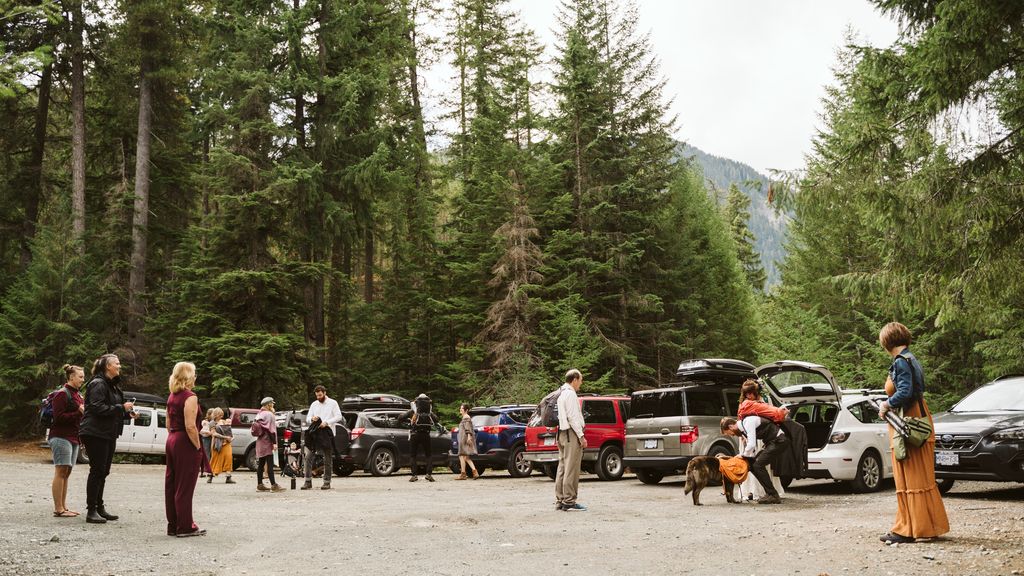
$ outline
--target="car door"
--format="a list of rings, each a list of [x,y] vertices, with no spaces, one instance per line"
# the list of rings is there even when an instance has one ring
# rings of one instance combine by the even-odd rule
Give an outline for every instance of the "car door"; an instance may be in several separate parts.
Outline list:
[[[387,414],[388,429],[387,427],[387,438],[395,444],[398,452],[397,457],[399,467],[409,466],[411,463],[411,449],[410,434],[412,427],[411,419],[400,419],[401,413],[396,413]]]
[[[850,405],[847,410],[858,421],[860,429],[857,433],[865,435],[864,444],[874,447],[882,455],[883,477],[891,477],[892,471],[891,447],[889,439],[888,424],[878,416],[878,408],[869,400],[864,400]],[[875,398],[876,402],[885,398]]]
[[[150,453],[151,449],[155,426],[154,410],[150,408],[136,408],[136,418],[133,419],[130,428],[131,429],[127,452],[144,454]]]
[[[163,455],[166,451],[166,445],[168,434],[166,410],[156,409],[155,425],[152,430],[153,435],[149,453]]]
[[[451,440],[451,434],[440,423],[436,423],[430,434],[431,442],[431,446],[432,462],[438,465],[447,465],[448,461],[448,451]]]
[[[613,401],[609,399],[599,399],[583,398],[580,403],[585,425],[584,434],[588,445],[584,452],[597,452],[605,442],[616,439],[618,435],[616,411]]]

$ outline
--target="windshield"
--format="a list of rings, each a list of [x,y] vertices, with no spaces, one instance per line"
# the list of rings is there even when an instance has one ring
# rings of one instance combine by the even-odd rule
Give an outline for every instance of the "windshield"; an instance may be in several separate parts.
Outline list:
[[[950,412],[973,412],[1006,410],[1017,411],[1024,411],[1024,377],[1015,377],[989,384],[982,387],[969,394],[954,407]]]

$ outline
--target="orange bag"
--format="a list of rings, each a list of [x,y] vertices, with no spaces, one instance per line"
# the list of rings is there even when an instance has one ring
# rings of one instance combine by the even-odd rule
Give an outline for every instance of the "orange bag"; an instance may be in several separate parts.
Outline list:
[[[734,484],[740,484],[746,480],[749,470],[748,462],[742,456],[735,456],[730,458],[724,458],[720,459],[720,470],[724,477]]]

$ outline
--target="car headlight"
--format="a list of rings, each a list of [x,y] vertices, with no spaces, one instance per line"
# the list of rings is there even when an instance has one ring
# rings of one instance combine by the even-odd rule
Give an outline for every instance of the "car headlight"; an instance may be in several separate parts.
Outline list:
[[[829,442],[831,444],[836,444],[845,442],[850,436],[850,432],[835,432],[830,435]]]
[[[1024,427],[1015,427],[996,432],[991,435],[991,439],[994,441],[1024,441]]]

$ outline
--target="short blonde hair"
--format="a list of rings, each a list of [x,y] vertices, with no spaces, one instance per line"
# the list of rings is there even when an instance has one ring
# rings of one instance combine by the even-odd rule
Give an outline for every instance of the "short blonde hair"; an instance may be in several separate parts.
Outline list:
[[[169,391],[173,394],[181,391],[187,388],[187,384],[194,382],[196,377],[196,369],[194,364],[189,362],[177,362],[174,367],[171,375],[169,379]]]

